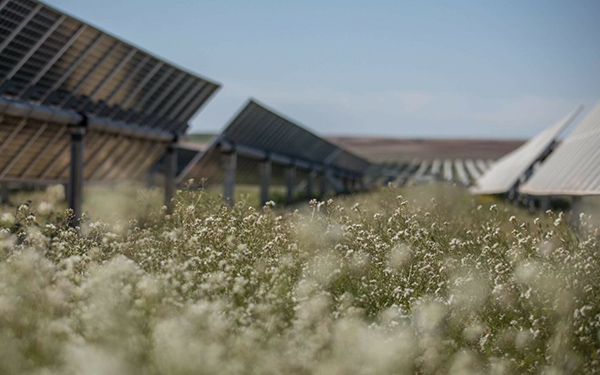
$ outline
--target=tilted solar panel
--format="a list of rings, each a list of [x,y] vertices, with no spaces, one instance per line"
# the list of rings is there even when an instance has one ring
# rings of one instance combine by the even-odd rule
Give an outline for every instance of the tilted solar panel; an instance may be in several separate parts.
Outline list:
[[[581,123],[557,148],[542,164],[528,181],[519,187],[519,192],[531,195],[564,195],[573,196],[596,195],[600,194],[600,104],[597,104]]]
[[[52,110],[46,107],[29,105],[17,105],[4,99],[0,99],[0,181],[46,183],[64,183],[69,179],[71,129],[82,121],[82,116],[65,110]],[[94,119],[88,119],[83,160],[84,164],[83,177],[86,181],[97,182],[119,180],[140,180],[152,164],[162,156],[173,137],[167,133],[154,132],[122,124],[101,122]]]
[[[362,175],[370,167],[370,163],[364,159],[318,136],[260,104],[255,101],[251,100],[228,125],[204,154],[197,157],[181,175],[180,179],[193,178],[197,180],[207,179],[209,183],[220,183],[222,179],[221,152],[225,149],[238,151],[238,182],[243,183],[254,184],[259,181],[258,165],[260,161],[271,158],[275,164],[284,165],[295,165],[301,169],[330,169],[341,175],[345,174],[356,176]],[[274,170],[273,175],[275,183],[280,180]],[[244,166],[248,169],[248,173],[243,172]]]
[[[467,171],[472,180],[476,180],[481,177],[481,173],[477,167],[475,161],[471,160],[466,160],[464,164]]]
[[[513,189],[538,160],[549,153],[554,142],[563,129],[569,125],[582,110],[582,106],[580,106],[565,118],[544,131],[521,146],[493,163],[485,173],[476,181],[476,185],[470,189],[473,194],[501,194],[506,193]]]
[[[0,96],[7,98],[85,113],[90,115],[140,126],[182,133],[186,131],[190,119],[219,87],[217,84],[181,69],[134,46],[38,1],[30,0],[1,0],[0,5]]]

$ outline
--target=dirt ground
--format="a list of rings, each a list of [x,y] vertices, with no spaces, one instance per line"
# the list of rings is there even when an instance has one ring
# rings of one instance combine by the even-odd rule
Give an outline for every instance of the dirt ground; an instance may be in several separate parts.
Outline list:
[[[438,158],[463,159],[491,159],[495,160],[523,144],[525,140],[462,139],[413,139],[369,137],[328,137],[328,139],[374,162],[396,162],[416,159],[423,160],[432,160]]]

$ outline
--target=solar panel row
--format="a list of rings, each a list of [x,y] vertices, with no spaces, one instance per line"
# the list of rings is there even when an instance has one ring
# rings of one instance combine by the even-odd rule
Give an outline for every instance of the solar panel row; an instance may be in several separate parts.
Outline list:
[[[138,180],[161,158],[166,176],[177,175],[179,181],[191,177],[206,180],[208,184],[224,183],[226,197],[232,197],[235,182],[262,185],[265,200],[271,183],[288,185],[288,199],[301,185],[311,197],[316,181],[324,191],[329,184],[337,191],[348,190],[364,178],[369,171],[401,184],[411,181],[443,180],[468,186],[477,181],[472,191],[477,194],[500,194],[513,191],[534,172],[534,167],[549,155],[558,135],[580,112],[581,108],[489,167],[491,162],[482,160],[453,160],[415,161],[399,166],[380,166],[375,168],[366,160],[316,135],[255,101],[250,101],[229,124],[206,152],[182,149],[179,164],[174,144],[178,134],[187,130],[189,120],[220,86],[190,73],[36,0],[0,0],[0,181],[38,182],[46,183],[71,181],[78,167],[81,181]],[[541,195],[584,195],[600,193],[599,142],[600,107],[597,107],[579,127],[521,189],[523,193]],[[167,198],[174,187],[167,187]]]
[[[477,178],[488,169],[488,162],[481,159],[474,160],[470,159],[465,160],[459,159],[434,159],[432,163],[426,160],[414,160],[408,163],[396,164],[384,164],[381,169],[381,175],[384,176],[384,183],[393,183],[399,186],[412,183],[435,182],[444,181],[458,184],[464,186],[471,186]]]
[[[299,181],[306,185],[307,190],[311,190],[317,178],[321,187],[332,184],[335,190],[341,190],[353,184],[362,177],[370,165],[368,161],[318,136],[251,99],[222,132],[205,153],[199,155],[181,173],[180,180],[190,178],[210,184],[225,184],[226,196],[232,199],[231,178],[235,177],[235,182],[243,184],[252,184],[264,186],[282,184],[288,185],[288,195],[292,194]],[[270,171],[267,176],[265,169]],[[320,173],[319,177],[314,175]]]
[[[169,161],[175,161],[176,153],[173,145],[178,134],[186,131],[190,119],[220,86],[190,73],[41,2],[33,0],[0,0],[0,181],[47,183],[69,182],[70,203],[78,218],[81,212],[81,188],[84,181],[99,182],[119,180],[140,180],[156,161],[165,155]],[[174,189],[174,170],[167,168],[167,203]]]
[[[501,158],[485,173],[481,177],[477,179],[476,184],[471,190],[474,194],[502,194],[517,189],[518,184],[529,176],[535,163],[544,158],[551,152],[556,139],[559,135],[576,117],[584,107],[580,106],[569,115],[553,126],[547,129],[515,150]]]
[[[598,104],[579,125],[543,163],[540,168],[536,170],[528,181],[520,187],[520,191],[526,194],[543,196],[550,195],[563,195],[572,196],[595,195],[600,194],[600,104]]]

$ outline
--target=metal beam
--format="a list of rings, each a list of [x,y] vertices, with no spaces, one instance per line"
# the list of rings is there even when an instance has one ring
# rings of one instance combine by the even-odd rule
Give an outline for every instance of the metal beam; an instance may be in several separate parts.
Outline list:
[[[155,99],[154,103],[144,112],[150,114],[160,117],[162,112],[165,108],[161,108],[157,114],[154,113],[159,106],[166,97],[171,94],[171,98],[175,96],[172,91],[175,90],[176,86],[187,76],[181,72],[178,77],[172,80],[168,86],[161,93],[158,98]]]
[[[63,145],[61,149],[45,168],[43,169],[41,174],[38,178],[44,180],[48,174],[52,171],[61,160],[61,156],[66,153],[70,144],[70,140]],[[60,177],[56,179],[60,180]]]
[[[79,55],[76,59],[70,66],[64,74],[54,83],[50,89],[45,92],[39,100],[40,102],[44,102],[52,92],[56,91],[73,72],[81,63],[85,58],[93,49],[99,42],[104,36],[101,32],[96,37]]]
[[[47,156],[46,154],[48,150],[52,149],[60,139],[67,130],[67,126],[63,126],[55,135],[44,147],[33,160],[32,160],[21,174],[19,178],[24,179],[25,177],[31,170],[40,160],[42,158]]]
[[[129,103],[141,90],[156,74],[165,63],[161,61],[158,61],[154,68],[149,72],[135,88],[135,89],[131,91],[123,101],[121,106],[124,110]],[[114,113],[110,115],[114,115]]]
[[[171,67],[169,71],[164,73],[162,77],[156,82],[154,84],[135,105],[131,109],[135,112],[139,113],[149,100],[154,94],[162,85],[165,81],[178,72],[177,70]],[[131,114],[125,118],[124,121],[128,121],[134,114]]]
[[[149,154],[145,156],[138,166],[137,171],[131,173],[132,180],[141,180],[144,175],[149,172],[152,165],[159,159],[159,155],[164,153],[167,150],[163,148],[164,144],[160,144],[154,143],[149,147],[153,150]]]
[[[235,183],[237,166],[237,154],[235,150],[228,153],[222,153],[222,161],[224,173],[224,190],[223,194],[225,203],[233,207],[234,203]]]
[[[56,29],[66,18],[66,15],[62,15],[47,31],[28,52],[11,71],[3,80],[3,82],[11,79],[21,68],[29,59],[39,48]]]
[[[154,144],[151,142],[145,142],[140,143],[139,151],[135,154],[118,174],[115,178],[125,180],[130,179],[131,175],[136,174],[136,168],[139,168],[141,162],[147,158],[148,153],[152,148]]]
[[[106,104],[110,104],[110,102],[113,98],[121,89],[126,83],[139,73],[141,69],[145,66],[150,58],[147,54],[136,66],[132,71],[128,73],[126,77],[119,82],[119,83],[113,90],[105,100]],[[104,115],[104,112],[101,112],[101,115]]]
[[[176,118],[183,109],[200,91],[205,85],[206,84],[203,80],[198,80],[195,88],[188,93],[185,98],[181,100],[175,108],[171,112],[170,118]]]
[[[31,87],[37,83],[45,74],[62,56],[87,28],[87,24],[82,24],[75,32],[70,38],[61,48],[46,64],[39,72],[29,84],[29,87]],[[24,94],[28,87],[21,89],[18,95],[20,97]]]
[[[78,125],[83,119],[82,115],[69,110],[53,108],[46,106],[0,98],[0,114],[22,117],[48,122],[70,125]],[[154,129],[145,128],[94,116],[88,116],[87,122],[89,130],[135,137],[138,138],[156,141],[170,142],[173,138],[173,133]]]
[[[7,182],[0,182],[0,203],[5,204],[9,204],[10,202],[10,190],[9,183]]]
[[[307,172],[306,188],[306,195],[307,199],[312,199],[314,196],[314,181],[317,172],[313,169],[312,169]]]
[[[177,84],[172,84],[172,88],[170,85],[167,90],[171,96],[165,105],[161,107],[157,115],[158,119],[167,115],[169,109],[173,106],[176,100],[180,99],[182,95],[184,95],[185,91],[190,87],[193,82],[193,78],[187,76],[188,82],[184,83],[183,87],[180,87],[177,93],[174,92],[177,85],[184,79],[177,80]],[[161,96],[161,102],[166,96],[163,92],[163,96]],[[151,112],[154,112],[154,107],[153,109]]]
[[[117,174],[125,168],[124,165],[130,163],[131,155],[137,153],[143,144],[143,142],[137,139],[127,139],[126,141],[129,145],[119,155],[115,156],[116,164],[107,170],[102,172],[98,177],[99,180],[103,180],[115,178]]]
[[[138,51],[136,48],[132,48],[128,54],[116,65],[113,69],[102,81],[90,95],[86,101],[86,103],[94,99],[95,97],[110,80],[121,70]],[[80,108],[84,108],[83,104]]]
[[[17,126],[11,133],[0,145],[0,153],[6,148],[8,144],[10,144],[13,140],[20,132],[25,126],[27,122],[27,118],[25,118],[21,120]]]
[[[289,204],[293,203],[295,197],[294,193],[295,189],[296,171],[296,169],[295,165],[294,165],[287,167],[286,174],[287,195],[286,200],[287,204]]]
[[[83,188],[84,158],[84,150],[85,128],[84,126],[79,126],[71,129],[71,147],[70,164],[69,187],[69,206],[73,211],[73,216],[69,224],[74,227],[80,224],[82,215]]]
[[[0,180],[2,180],[8,173],[23,154],[24,154],[46,129],[48,125],[44,124],[43,126],[39,128],[37,132],[29,139],[13,157],[10,161],[0,173]]]
[[[169,144],[166,151],[165,158],[166,165],[165,172],[165,204],[168,213],[172,213],[173,209],[173,199],[175,195],[176,184],[175,177],[176,179],[177,159],[177,150],[175,142]]]
[[[62,101],[59,106],[66,105],[71,98],[78,93],[79,90],[84,84],[95,72],[108,58],[117,48],[122,43],[118,41],[111,46],[93,66],[80,80],[77,84],[65,97]]]
[[[197,153],[192,159],[183,169],[179,174],[177,177],[177,182],[181,184],[182,180],[189,172],[200,160],[201,159],[204,152],[198,151]]]
[[[10,0],[3,0],[0,4],[0,11],[8,4]]]
[[[4,50],[20,32],[29,22],[37,13],[42,7],[42,4],[38,4],[21,22],[12,32],[12,33],[8,35],[0,45],[0,51]]]
[[[261,200],[261,205],[264,206],[270,199],[269,191],[270,187],[272,171],[272,167],[271,160],[268,159],[261,162],[260,167],[261,190],[260,194]]]
[[[113,145],[107,150],[106,155],[103,160],[99,162],[93,170],[88,174],[88,179],[93,179],[99,172],[101,170],[105,167],[107,162],[113,158],[116,150],[122,145],[123,137],[119,136],[120,135],[115,135],[113,139]]]
[[[206,87],[206,90],[202,90],[193,100],[175,119],[181,121],[187,121],[196,113],[206,100],[214,91],[218,89],[218,87]]]
[[[104,141],[106,137],[102,134],[95,133],[93,137],[89,137],[89,141],[87,145],[87,160],[91,160],[96,153],[100,151],[100,150],[104,145]],[[67,178],[68,173],[70,173],[70,164],[67,164],[59,170],[58,176],[61,177]]]

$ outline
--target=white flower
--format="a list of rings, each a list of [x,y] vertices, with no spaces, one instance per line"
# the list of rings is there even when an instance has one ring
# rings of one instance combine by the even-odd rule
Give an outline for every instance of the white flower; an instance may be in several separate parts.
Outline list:
[[[3,213],[0,218],[0,223],[5,224],[3,225],[9,226],[13,225],[15,222],[15,218],[11,213],[5,212],[7,213]]]

